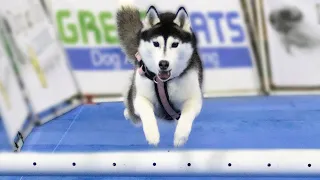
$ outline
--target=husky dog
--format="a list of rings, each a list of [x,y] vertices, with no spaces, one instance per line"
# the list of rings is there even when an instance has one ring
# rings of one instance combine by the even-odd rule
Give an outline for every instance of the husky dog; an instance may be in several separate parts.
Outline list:
[[[299,49],[312,49],[320,45],[320,30],[318,26],[307,22],[302,11],[295,6],[283,6],[283,7],[275,9],[271,11],[269,17],[269,21],[272,27],[277,33],[288,54],[292,54],[292,47],[295,47]]]
[[[174,146],[177,147],[184,145],[187,141],[192,128],[193,122],[200,112],[202,108],[202,93],[203,71],[202,62],[197,51],[197,42],[196,37],[192,30],[187,12],[183,7],[179,8],[177,13],[165,12],[159,13],[154,6],[150,6],[143,21],[141,20],[139,10],[132,5],[121,5],[117,13],[117,20],[118,34],[122,48],[135,67],[129,90],[125,93],[125,105],[124,116],[135,124],[142,125],[147,142],[151,145],[157,146],[160,140],[160,136],[157,123],[157,119],[172,121],[177,122],[174,138]]]

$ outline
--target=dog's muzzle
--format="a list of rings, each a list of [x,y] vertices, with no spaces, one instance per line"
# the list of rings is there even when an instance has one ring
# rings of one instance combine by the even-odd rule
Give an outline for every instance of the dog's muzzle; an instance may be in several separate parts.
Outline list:
[[[160,70],[158,74],[158,76],[160,79],[160,80],[164,81],[168,80],[171,76],[171,70],[168,70],[170,63],[169,65],[169,61],[165,60],[161,60],[158,65],[159,65]]]

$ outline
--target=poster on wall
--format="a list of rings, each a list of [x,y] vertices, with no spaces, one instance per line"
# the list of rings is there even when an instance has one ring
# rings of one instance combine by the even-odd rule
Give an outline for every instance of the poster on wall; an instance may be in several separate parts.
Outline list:
[[[52,1],[52,10],[55,24],[67,53],[73,70],[76,76],[82,91],[89,94],[122,94],[130,79],[132,66],[128,62],[119,45],[116,28],[116,11],[120,1],[116,0],[105,1],[99,0],[93,0],[89,1],[83,0],[66,0],[64,1]],[[200,53],[205,67],[205,92],[219,92],[232,91],[236,92],[245,91],[258,91],[259,87],[259,83],[256,68],[252,54],[244,18],[239,0],[230,0],[220,1],[204,0],[199,3],[189,0],[185,0],[184,5],[189,12],[193,28],[199,40]],[[177,1],[164,0],[151,2],[160,9],[166,9],[175,12],[181,4]],[[143,0],[135,0],[134,2],[140,9],[142,13],[146,11],[150,5],[151,1]]]
[[[53,106],[57,105],[79,93],[63,49],[60,45],[53,26],[48,19],[41,3],[37,0],[30,0],[26,1],[22,0],[11,0],[2,7],[1,6],[6,27],[6,31],[5,35],[8,42],[13,50],[13,58],[28,93],[29,98],[36,113],[42,112]]]
[[[14,145],[14,141],[16,136],[19,131],[23,130],[24,125],[27,120],[29,114],[29,110],[26,102],[17,77],[11,62],[8,55],[8,52],[6,51],[4,42],[0,33],[0,109],[1,119],[3,122],[4,127],[6,131],[8,139],[11,145]]]
[[[264,0],[264,15],[266,26],[268,40],[269,60],[269,64],[271,75],[271,84],[276,88],[297,88],[320,87],[320,63],[319,59],[320,53],[320,0],[310,0],[306,1],[296,0]]]

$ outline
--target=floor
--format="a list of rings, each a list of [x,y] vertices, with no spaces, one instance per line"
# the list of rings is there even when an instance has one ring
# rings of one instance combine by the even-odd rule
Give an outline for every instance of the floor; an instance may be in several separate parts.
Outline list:
[[[320,96],[288,96],[266,97],[238,97],[206,99],[200,116],[196,119],[189,140],[183,149],[214,149],[254,148],[258,149],[263,148],[320,148],[320,141],[317,140],[320,136]],[[22,151],[53,152],[83,152],[141,150],[150,150],[155,148],[147,145],[141,128],[136,128],[123,118],[123,103],[105,103],[94,105],[83,105],[64,115],[55,119],[40,127],[35,128],[26,141]],[[173,148],[173,141],[174,125],[166,123],[159,123],[161,138],[158,148],[168,150]],[[69,179],[172,179],[174,178],[154,177],[126,177],[53,177],[0,177],[0,180],[5,179]],[[226,178],[208,178],[201,179],[215,179],[222,180],[237,179],[260,180],[264,179],[271,180],[285,179],[290,180],[303,178],[242,178],[238,177]],[[0,125],[0,150],[8,150],[9,146],[4,143],[4,130]],[[181,179],[198,179],[200,178],[188,178],[182,177]]]

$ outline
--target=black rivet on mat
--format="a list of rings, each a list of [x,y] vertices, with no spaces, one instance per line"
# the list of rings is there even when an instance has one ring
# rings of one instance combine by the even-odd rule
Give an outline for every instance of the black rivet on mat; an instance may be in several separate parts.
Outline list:
[[[74,166],[76,166],[76,163],[74,162],[71,164]]]
[[[269,163],[266,165],[269,167],[271,167],[271,164]]]
[[[311,164],[308,164],[308,167],[311,167]]]
[[[113,166],[116,166],[116,163],[113,163]]]
[[[33,165],[36,166],[36,162],[33,162]]]
[[[153,163],[153,166],[156,166],[156,163]]]
[[[191,163],[189,163],[186,165],[191,166]]]
[[[228,163],[228,165],[230,168],[232,164],[230,163]]]

